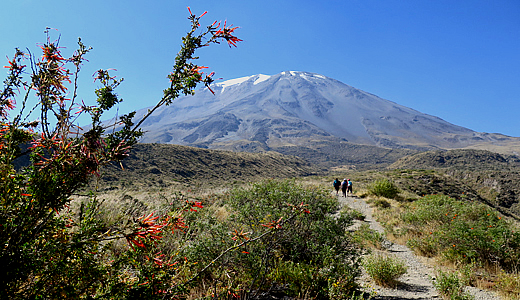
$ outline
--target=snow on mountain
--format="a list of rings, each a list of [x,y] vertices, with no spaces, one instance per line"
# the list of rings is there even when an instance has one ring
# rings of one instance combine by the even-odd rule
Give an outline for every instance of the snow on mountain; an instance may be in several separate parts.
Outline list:
[[[449,123],[437,117],[428,115],[352,87],[339,81],[317,74],[305,72],[288,71],[273,75],[253,75],[216,83],[212,86],[215,96],[207,89],[200,90],[193,96],[183,97],[176,100],[169,106],[157,110],[143,125],[143,129],[147,132],[142,141],[148,143],[169,143],[210,147],[218,147],[232,143],[255,143],[267,149],[274,146],[297,144],[302,144],[311,140],[338,140],[396,148],[461,148],[480,143],[500,143],[510,137],[475,132],[469,129]],[[144,110],[136,115],[144,115]]]

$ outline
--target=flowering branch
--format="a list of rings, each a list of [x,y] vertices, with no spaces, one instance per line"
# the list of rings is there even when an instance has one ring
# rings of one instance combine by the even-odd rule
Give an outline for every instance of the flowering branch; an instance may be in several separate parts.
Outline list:
[[[192,13],[190,8],[188,7],[190,15],[188,19],[191,21],[191,29],[183,39],[183,44],[175,59],[175,64],[172,72],[168,76],[171,82],[170,87],[163,91],[164,95],[160,101],[151,109],[145,115],[132,129],[131,132],[135,132],[148,117],[158,108],[164,105],[168,105],[182,94],[187,95],[193,95],[197,84],[202,83],[212,91],[210,85],[213,81],[214,72],[204,76],[200,71],[208,67],[195,65],[192,61],[198,58],[194,56],[196,49],[208,46],[213,43],[219,44],[224,39],[230,44],[236,47],[236,43],[242,40],[233,35],[237,27],[229,28],[225,22],[222,28],[220,22],[215,21],[212,25],[208,26],[206,30],[197,34],[200,26],[200,19],[207,13],[205,12],[198,17]]]

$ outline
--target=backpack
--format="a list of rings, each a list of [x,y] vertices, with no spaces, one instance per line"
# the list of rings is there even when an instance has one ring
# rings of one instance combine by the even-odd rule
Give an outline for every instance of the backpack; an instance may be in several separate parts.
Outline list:
[[[336,180],[334,180],[333,185],[335,187],[339,187],[341,185],[340,181]]]

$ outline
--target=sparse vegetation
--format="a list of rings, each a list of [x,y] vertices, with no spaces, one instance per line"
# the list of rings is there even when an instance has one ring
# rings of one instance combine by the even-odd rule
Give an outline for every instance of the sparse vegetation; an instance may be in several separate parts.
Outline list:
[[[410,203],[404,203],[397,207],[393,207],[389,210],[385,209],[383,214],[378,214],[378,218],[383,223],[390,236],[397,240],[406,241],[407,245],[418,254],[429,257],[436,257],[445,264],[457,264],[459,269],[466,270],[467,283],[476,286],[483,285],[486,280],[471,276],[469,272],[479,272],[483,278],[499,277],[504,278],[505,285],[509,286],[507,293],[513,294],[519,291],[510,289],[515,286],[506,274],[515,274],[520,257],[520,234],[516,225],[492,208],[480,203],[457,200],[443,195],[431,195]],[[443,273],[446,284],[452,282],[455,275],[447,275]]]
[[[455,272],[445,272],[441,270],[436,271],[438,274],[435,281],[434,280],[434,285],[444,299],[449,300],[471,300],[474,298],[464,291],[464,283]]]
[[[355,231],[352,234],[354,240],[361,248],[365,248],[369,249],[374,248],[380,250],[384,250],[383,243],[384,239],[384,235],[370,228],[368,224],[364,223]]]
[[[449,255],[439,254],[439,243],[435,240],[428,241],[417,237],[429,237],[436,220],[432,215],[428,220],[427,213],[434,214],[433,208],[418,209],[417,204],[419,199],[424,199],[423,202],[429,202],[430,197],[448,199],[460,203],[460,207],[468,205],[477,205],[479,199],[471,189],[458,182],[451,182],[452,178],[437,170],[409,170],[349,172],[349,177],[353,178],[359,195],[366,197],[366,200],[383,213],[379,215],[379,219],[385,224],[390,238],[398,242],[407,243],[418,254],[433,257],[440,257],[443,264],[450,265]],[[460,277],[463,283],[483,287],[495,286],[513,299],[516,292],[515,287],[514,273],[496,272],[495,265],[490,263],[494,254],[485,258],[464,261],[472,265],[471,269],[465,265],[457,265],[458,270],[466,270],[468,274],[464,276],[467,280]],[[368,187],[378,178],[383,177],[392,181],[401,191],[396,200],[368,195]],[[287,285],[291,278],[295,280],[308,280],[308,266],[276,261],[276,266],[280,271],[277,278],[285,278]],[[384,237],[364,225],[357,231],[352,233],[353,242],[364,241],[363,248],[382,249],[381,244]],[[213,185],[199,184],[205,180],[197,177],[181,179],[184,184],[165,187],[166,191],[175,186],[198,191],[205,189],[212,189]],[[309,177],[296,179],[305,186],[311,188],[317,184],[328,188],[334,176],[324,177]],[[421,210],[424,217],[416,221],[405,224],[401,219],[402,215],[411,220],[410,214]],[[425,197],[421,197],[423,191],[434,191],[436,188],[450,195],[457,195],[457,198],[450,198],[443,195],[432,195]],[[219,218],[226,219],[231,214],[232,210],[228,204],[218,208]],[[482,208],[490,208],[495,217],[500,214],[482,203],[482,206],[470,208],[468,210],[482,211]],[[344,211],[349,219],[364,217],[353,211]],[[243,181],[229,182],[228,188],[243,183]],[[441,236],[447,241],[448,237],[457,235],[454,233]],[[425,227],[420,229],[412,224],[422,223]],[[519,251],[513,247],[509,250],[513,253]],[[227,184],[224,179],[219,190]],[[296,276],[292,271],[302,275],[303,277]],[[335,287],[334,285],[327,290],[331,292]],[[299,285],[293,282],[293,288]],[[141,176],[147,176],[144,172]],[[490,267],[486,270],[486,264]],[[132,181],[131,175],[128,180]]]
[[[520,275],[517,270],[516,272],[509,273],[501,272],[498,276],[497,288],[506,299],[520,299]]]
[[[367,256],[363,261],[363,265],[366,271],[374,281],[378,284],[382,286],[389,287],[395,287],[398,283],[397,279],[403,275],[407,272],[407,268],[403,262],[391,256],[377,253]]]
[[[391,181],[387,179],[379,179],[375,181],[375,182],[368,186],[368,192],[373,195],[392,199],[396,198],[400,191],[398,187]]]

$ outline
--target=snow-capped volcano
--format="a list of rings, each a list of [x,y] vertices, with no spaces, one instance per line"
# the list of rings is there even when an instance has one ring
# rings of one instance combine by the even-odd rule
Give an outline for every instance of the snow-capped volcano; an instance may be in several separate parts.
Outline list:
[[[265,149],[285,145],[301,145],[307,142],[323,139],[375,145],[393,148],[461,148],[480,143],[497,143],[511,138],[495,134],[479,133],[463,127],[454,125],[437,117],[425,114],[352,87],[339,81],[314,73],[289,71],[274,75],[255,75],[229,80],[212,85],[213,94],[207,88],[200,90],[193,96],[183,97],[176,100],[169,106],[157,110],[143,125],[143,130],[147,132],[142,141],[146,143],[169,143],[200,146],[214,148],[232,145],[247,145],[253,143]],[[136,115],[144,115],[145,109]]]

